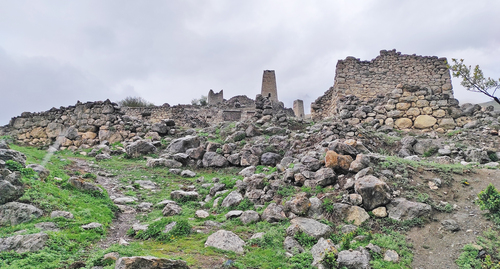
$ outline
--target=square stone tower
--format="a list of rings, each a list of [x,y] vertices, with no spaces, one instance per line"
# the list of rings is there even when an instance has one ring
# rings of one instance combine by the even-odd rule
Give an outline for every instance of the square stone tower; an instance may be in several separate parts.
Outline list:
[[[294,113],[297,118],[305,118],[304,107],[303,100],[298,99],[293,102],[293,109]]]
[[[263,97],[267,97],[271,100],[277,102],[278,102],[277,90],[275,72],[274,70],[264,70],[262,84],[261,94]]]

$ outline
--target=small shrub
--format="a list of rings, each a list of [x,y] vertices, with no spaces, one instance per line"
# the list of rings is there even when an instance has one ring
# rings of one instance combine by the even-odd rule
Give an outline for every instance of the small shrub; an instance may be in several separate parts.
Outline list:
[[[296,269],[311,269],[316,268],[311,266],[312,262],[313,262],[313,258],[311,253],[306,251],[302,253],[292,256],[289,261],[290,261],[291,268]]]
[[[488,155],[491,161],[493,162],[497,162],[499,160],[496,154],[496,153],[493,152]]]
[[[133,97],[129,96],[124,99],[118,102],[119,105],[125,107],[149,107],[154,106],[154,104],[146,100],[141,97]]]
[[[300,231],[294,235],[294,238],[299,242],[301,246],[307,249],[309,249],[316,244],[318,240],[315,238],[305,233]]]
[[[169,242],[173,241],[179,237],[190,235],[192,226],[185,220],[180,220],[176,221],[176,225],[172,230],[167,233],[164,233],[165,226],[175,221],[170,218],[163,218],[157,221],[156,221],[149,225],[147,230],[139,232],[135,235],[136,238],[145,240],[150,239],[155,239],[159,241],[164,241]]]
[[[478,201],[481,210],[488,210],[489,212],[489,216],[495,223],[500,224],[500,192],[490,183],[487,188],[479,193],[478,196],[479,200]]]
[[[94,179],[98,178],[97,177],[95,174],[89,173],[87,173],[83,175],[83,178]]]

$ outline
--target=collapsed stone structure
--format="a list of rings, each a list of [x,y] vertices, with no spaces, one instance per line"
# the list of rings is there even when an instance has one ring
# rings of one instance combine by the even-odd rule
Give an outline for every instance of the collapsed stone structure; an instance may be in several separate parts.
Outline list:
[[[459,108],[459,103],[453,96],[450,72],[446,65],[446,58],[411,55],[405,55],[395,50],[388,51],[382,50],[379,56],[370,61],[361,61],[353,57],[348,57],[344,60],[339,60],[337,64],[334,86],[310,105],[313,119],[337,116],[350,121],[351,124],[366,123],[377,123],[381,125],[395,126],[400,129],[414,128],[423,129],[450,129],[456,126],[462,126],[468,122],[468,118],[464,117]]]
[[[0,128],[0,135],[11,135],[17,143],[35,146],[46,146],[51,145],[57,140],[61,147],[79,147],[83,145],[92,146],[105,140],[111,143],[130,140],[137,136],[142,137],[155,137],[175,134],[175,128],[203,128],[215,123],[227,121],[256,121],[260,119],[267,121],[274,120],[286,128],[288,117],[294,117],[294,110],[285,108],[283,103],[277,100],[277,92],[274,71],[270,77],[270,73],[266,70],[263,77],[264,84],[261,91],[268,96],[270,92],[273,98],[258,94],[255,99],[251,99],[246,96],[235,96],[226,101],[223,97],[223,90],[216,94],[211,89],[208,95],[206,106],[194,105],[180,105],[172,106],[165,104],[161,106],[143,107],[121,107],[109,100],[83,103],[79,101],[73,106],[54,108],[47,111],[38,113],[24,112],[20,116],[12,118],[9,124]],[[274,84],[274,88],[269,86]]]

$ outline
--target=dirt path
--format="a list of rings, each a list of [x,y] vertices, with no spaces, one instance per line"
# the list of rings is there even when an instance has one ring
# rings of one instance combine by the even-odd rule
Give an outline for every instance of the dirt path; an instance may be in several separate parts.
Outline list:
[[[107,248],[113,244],[119,243],[120,239],[124,239],[127,241],[131,241],[134,239],[127,236],[126,233],[133,224],[138,223],[136,219],[137,211],[130,207],[125,207],[121,206],[121,210],[116,214],[116,218],[113,220],[108,232],[107,236],[98,243],[98,247],[103,249]],[[73,169],[80,171],[82,173],[93,173],[97,175],[95,182],[105,188],[111,198],[126,196],[121,191],[121,185],[117,178],[114,177],[104,170],[97,168],[93,168],[84,160],[73,158],[70,160],[74,161]]]
[[[478,206],[474,202],[478,193],[486,188],[488,184],[493,183],[495,187],[500,189],[500,170],[494,170],[484,169],[476,171],[478,173],[462,177],[469,179],[470,186],[461,186],[460,180],[455,179],[452,189],[440,191],[447,191],[453,197],[449,202],[460,207],[451,213],[442,213],[434,214],[432,222],[427,224],[421,228],[414,228],[408,233],[407,237],[413,244],[414,261],[412,267],[418,269],[459,268],[454,262],[459,256],[464,245],[475,242],[476,237],[483,234],[481,233],[494,225],[491,222],[486,220]],[[461,229],[457,232],[452,232],[442,229],[441,220],[452,219],[456,221]]]

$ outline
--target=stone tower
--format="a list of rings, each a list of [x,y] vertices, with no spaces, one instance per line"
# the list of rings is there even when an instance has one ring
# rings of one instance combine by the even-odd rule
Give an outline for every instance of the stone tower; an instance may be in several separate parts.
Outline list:
[[[262,84],[261,95],[264,97],[269,97],[269,99],[273,101],[278,102],[277,90],[275,72],[274,70],[264,70]]]
[[[305,118],[304,107],[303,100],[298,99],[293,102],[293,109],[294,113],[297,118]]]
[[[213,93],[215,92],[211,89],[208,94],[207,100],[207,104],[210,105],[216,105],[220,103],[223,103],[223,90],[222,90],[218,93]]]

